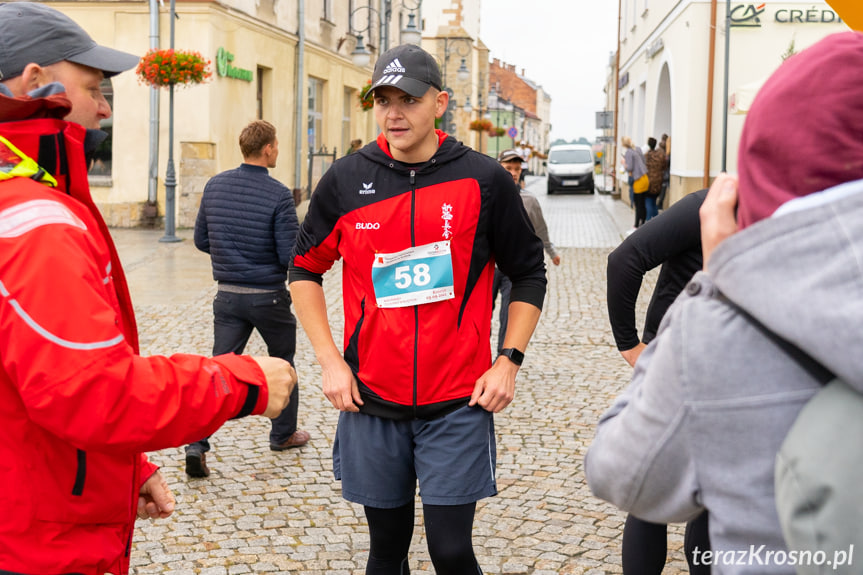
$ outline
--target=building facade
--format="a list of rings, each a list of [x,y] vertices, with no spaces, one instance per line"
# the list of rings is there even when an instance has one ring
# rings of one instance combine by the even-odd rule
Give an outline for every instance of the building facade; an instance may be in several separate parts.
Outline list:
[[[213,77],[205,84],[174,89],[173,152],[177,181],[175,209],[177,227],[193,226],[205,182],[216,173],[237,166],[242,160],[237,139],[241,128],[254,119],[268,120],[277,127],[281,155],[272,175],[293,189],[303,189],[306,196],[332,158],[343,155],[352,139],[361,139],[364,144],[378,135],[372,113],[360,107],[359,93],[370,80],[374,61],[383,48],[396,42],[410,15],[409,0],[394,7],[388,0],[193,0],[176,2],[174,48],[198,51],[212,62]],[[150,183],[150,125],[158,123],[158,151],[156,196],[157,220],[164,216],[166,202],[164,180],[168,158],[169,107],[168,90],[148,88],[131,71],[113,78],[109,89],[115,114],[104,126],[111,134],[109,148],[100,152],[101,160],[90,173],[94,198],[111,226],[134,226],[146,223]],[[158,9],[156,46],[170,48],[169,2],[87,1],[49,3],[87,28],[97,42],[143,56],[151,45],[151,6]],[[351,58],[360,36],[372,59],[369,65],[357,67]],[[158,113],[150,119],[150,94],[158,90]],[[309,151],[320,153],[310,159]]]
[[[172,154],[177,183],[172,204],[177,227],[192,227],[205,183],[215,174],[238,165],[242,160],[237,140],[241,128],[254,119],[264,119],[277,126],[280,154],[273,176],[306,198],[332,160],[344,154],[353,139],[368,143],[379,134],[372,112],[361,106],[360,95],[371,79],[374,62],[384,50],[401,42],[402,33],[413,26],[421,32],[423,47],[438,58],[453,101],[440,126],[475,149],[490,153],[489,132],[472,130],[470,122],[489,117],[490,62],[488,48],[480,41],[479,0],[179,0],[175,1],[174,49],[197,51],[211,62],[213,76],[202,85],[174,88],[173,121],[169,109],[169,90],[145,86],[132,71],[120,75],[105,84],[115,114],[102,126],[111,136],[100,152],[89,177],[94,198],[110,226],[162,225],[167,203],[165,183],[168,162],[169,128],[173,124]],[[170,3],[156,0],[47,1],[79,23],[100,43],[143,56],[151,47],[170,48]],[[551,99],[537,90],[534,116],[515,120],[547,140],[546,120]],[[367,52],[369,62],[357,65],[356,52]]]
[[[790,55],[811,45],[827,35],[848,29],[827,3],[796,0],[766,3],[724,2],[704,0],[620,0],[619,67],[617,54],[612,56],[606,92],[608,110],[616,110],[616,130],[605,130],[605,136],[619,143],[622,137],[630,136],[636,145],[645,146],[648,137],[671,136],[671,174],[669,200],[673,201],[704,186],[721,171],[736,172],[737,148],[748,104],[762,82]],[[606,155],[610,158],[617,156],[618,192],[627,179],[621,176],[619,152],[612,143],[607,145]],[[726,79],[726,37],[729,41]],[[715,34],[711,36],[712,22],[715,17]],[[731,15],[726,25],[726,5]]]
[[[542,87],[528,78],[524,69],[517,69],[515,65],[502,62],[495,58],[490,65],[491,86],[495,93],[491,100],[497,103],[491,111],[495,126],[505,131],[502,135],[492,139],[492,144],[496,150],[517,147],[529,149],[528,169],[534,174],[542,173],[543,162],[549,147],[551,96],[544,91]],[[501,111],[504,111],[503,124],[501,120]]]

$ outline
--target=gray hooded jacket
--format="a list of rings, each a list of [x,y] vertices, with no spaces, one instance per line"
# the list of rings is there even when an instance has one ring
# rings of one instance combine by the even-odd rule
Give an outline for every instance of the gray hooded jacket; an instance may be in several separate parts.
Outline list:
[[[589,486],[596,495],[645,520],[662,523],[688,520],[708,509],[713,557],[700,557],[718,574],[794,574],[793,563],[818,550],[787,550],[783,540],[774,503],[774,462],[777,451],[801,408],[819,388],[819,384],[782,350],[734,309],[716,297],[719,290],[777,334],[797,345],[856,389],[863,392],[863,238],[863,183],[861,179],[787,203],[772,216],[726,239],[710,257],[710,274],[699,272],[669,310],[654,341],[639,358],[631,384],[602,418],[584,464]]]

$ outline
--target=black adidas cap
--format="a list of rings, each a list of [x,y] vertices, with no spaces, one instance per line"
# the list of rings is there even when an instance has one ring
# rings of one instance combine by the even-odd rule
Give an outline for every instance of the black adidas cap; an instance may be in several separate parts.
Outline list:
[[[403,44],[386,51],[379,58],[376,63],[372,79],[372,87],[367,94],[372,94],[375,88],[383,86],[392,86],[401,90],[414,97],[422,97],[431,86],[441,91],[442,84],[440,69],[435,59],[420,47],[410,44]]]

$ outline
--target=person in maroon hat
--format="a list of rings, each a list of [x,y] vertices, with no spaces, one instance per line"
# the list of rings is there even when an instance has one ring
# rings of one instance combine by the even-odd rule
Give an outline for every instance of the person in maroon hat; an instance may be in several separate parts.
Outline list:
[[[514,398],[516,376],[540,314],[546,283],[541,242],[532,231],[513,178],[493,159],[471,150],[434,127],[449,103],[435,59],[419,47],[404,44],[382,54],[375,67],[372,88],[375,118],[382,132],[376,141],[335,162],[320,181],[300,230],[289,276],[295,309],[321,363],[324,394],[340,413],[333,450],[334,472],[346,499],[364,506],[371,537],[366,574],[406,574],[414,522],[416,487],[419,482],[430,557],[438,573],[474,575],[480,571],[470,542],[477,500],[496,494],[493,414],[505,409]],[[504,348],[492,363],[490,344],[492,280],[495,260],[513,284]],[[332,338],[322,284],[324,272],[342,258],[345,339],[341,351]]]
[[[0,521],[0,574],[127,574],[135,518],[165,518],[174,511],[174,497],[155,465],[148,461],[145,452],[181,445],[212,433],[228,419],[254,414],[275,417],[282,411],[297,380],[293,368],[284,359],[226,356],[210,359],[199,356],[140,357],[134,313],[121,264],[104,222],[88,192],[86,156],[98,143],[98,123],[112,114],[99,86],[102,80],[135,66],[138,57],[97,45],[81,27],[57,10],[35,2],[0,3],[0,422],[0,506],[7,510]]]
[[[832,534],[841,533],[862,542],[858,484],[846,490],[826,489],[818,493],[808,514],[827,509],[830,531],[813,534],[820,548],[789,548],[781,529],[775,489],[777,454],[804,406],[822,387],[826,371],[863,393],[863,265],[863,81],[863,33],[847,32],[830,36],[786,60],[761,88],[750,110],[741,135],[738,159],[739,179],[725,174],[716,179],[700,210],[702,246],[706,271],[696,273],[663,319],[656,337],[639,356],[630,386],[602,417],[585,460],[585,476],[594,494],[649,522],[682,522],[708,511],[711,551],[693,550],[693,561],[723,574],[784,574],[824,572],[812,560],[819,552],[838,560],[829,570],[839,573],[860,573],[860,567],[849,560],[854,544],[831,554]],[[858,467],[846,470],[859,481]],[[837,451],[831,459],[843,459],[846,454]]]

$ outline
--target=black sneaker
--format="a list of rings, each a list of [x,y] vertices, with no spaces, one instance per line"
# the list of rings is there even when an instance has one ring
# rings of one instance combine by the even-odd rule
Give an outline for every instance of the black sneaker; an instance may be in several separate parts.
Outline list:
[[[195,451],[188,451],[186,454],[186,474],[191,477],[196,478],[204,478],[209,476],[210,471],[206,463],[206,453]]]

